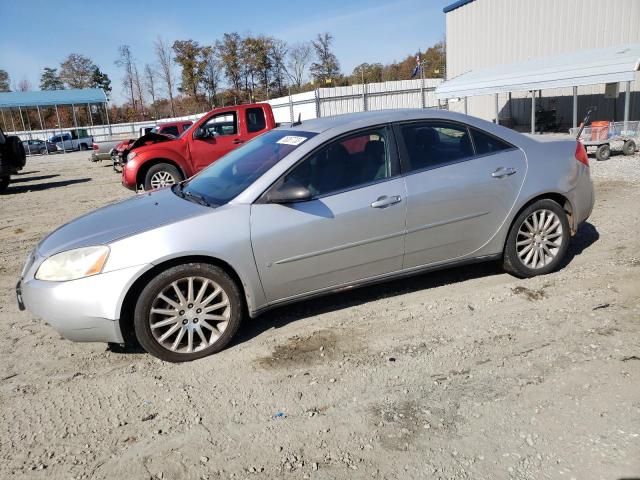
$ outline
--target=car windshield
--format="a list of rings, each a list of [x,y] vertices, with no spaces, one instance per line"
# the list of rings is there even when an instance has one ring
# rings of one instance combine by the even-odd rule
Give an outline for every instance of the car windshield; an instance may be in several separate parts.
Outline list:
[[[284,130],[276,129],[265,133],[255,138],[241,147],[227,154],[191,179],[174,189],[176,193],[183,192],[189,195],[202,198],[209,204],[215,206],[227,203],[238,195],[277,163],[310,138],[316,135],[316,133],[293,130]]]

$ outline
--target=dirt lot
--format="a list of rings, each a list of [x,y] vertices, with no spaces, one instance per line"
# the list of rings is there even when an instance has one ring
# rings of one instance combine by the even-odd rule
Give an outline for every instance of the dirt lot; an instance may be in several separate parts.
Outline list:
[[[13,289],[27,252],[51,229],[87,211],[130,195],[107,165],[86,162],[87,153],[28,159],[27,167],[0,202],[0,478],[22,479],[132,479],[305,478],[616,479],[640,476],[640,155],[591,164],[598,197],[594,214],[573,239],[568,264],[558,273],[530,280],[517,280],[490,264],[444,271],[278,309],[244,325],[236,342],[222,353],[191,364],[166,364],[140,352],[114,353],[101,344],[76,344],[62,339],[39,320],[17,309]]]

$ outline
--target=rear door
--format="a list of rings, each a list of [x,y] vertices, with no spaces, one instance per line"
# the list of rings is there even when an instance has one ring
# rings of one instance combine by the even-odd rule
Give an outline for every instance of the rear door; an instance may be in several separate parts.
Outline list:
[[[215,114],[200,126],[208,131],[208,136],[201,138],[191,138],[190,148],[191,160],[196,173],[240,145],[243,141],[240,134],[237,111],[226,111],[226,112]]]
[[[401,269],[404,246],[404,232],[406,208],[404,179],[398,175],[397,153],[391,127],[379,127],[358,132],[326,144],[294,167],[281,181],[292,181],[305,186],[314,194],[310,201],[286,204],[258,203],[251,206],[251,236],[255,259],[265,292],[269,301],[275,301],[333,287],[341,286]]]
[[[402,167],[406,175],[407,195],[407,231],[404,267],[409,268],[472,256],[493,237],[505,220],[516,200],[526,173],[526,159],[523,152],[504,141],[479,130],[471,129],[462,124],[442,121],[423,121],[400,125]]]

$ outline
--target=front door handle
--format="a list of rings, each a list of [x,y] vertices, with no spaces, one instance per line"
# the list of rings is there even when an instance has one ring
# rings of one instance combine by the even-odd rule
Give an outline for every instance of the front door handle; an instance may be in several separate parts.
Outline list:
[[[381,196],[375,201],[371,205],[372,208],[385,208],[400,202],[402,198],[398,195],[390,196]]]
[[[490,175],[494,178],[503,178],[512,175],[516,173],[515,169],[510,167],[506,168],[502,167],[499,167]]]
[[[244,143],[244,140],[239,139],[235,139],[234,141],[233,139],[233,144],[240,144]]]

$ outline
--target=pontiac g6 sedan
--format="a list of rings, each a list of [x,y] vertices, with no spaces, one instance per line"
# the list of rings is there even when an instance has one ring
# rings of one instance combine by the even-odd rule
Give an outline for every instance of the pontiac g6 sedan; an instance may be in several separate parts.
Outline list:
[[[594,197],[585,148],[574,140],[542,142],[480,119],[440,110],[398,110],[361,113],[313,120],[267,132],[225,156],[189,180],[103,208],[64,225],[44,239],[29,256],[17,287],[19,305],[38,315],[69,340],[123,343],[136,340],[150,353],[166,361],[189,361],[217,352],[229,342],[245,317],[255,317],[268,308],[336,291],[468,262],[500,260],[505,270],[520,278],[549,273],[561,265],[572,235],[591,213]]]

